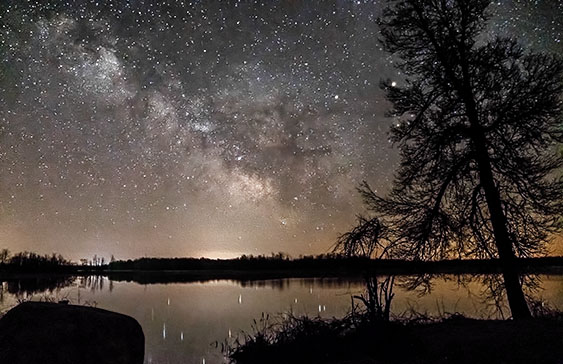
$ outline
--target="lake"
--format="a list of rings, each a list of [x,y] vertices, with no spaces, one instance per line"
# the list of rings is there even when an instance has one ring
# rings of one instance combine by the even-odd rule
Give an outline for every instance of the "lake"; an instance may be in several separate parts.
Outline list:
[[[250,281],[218,280],[186,283],[144,284],[124,281],[112,281],[102,276],[74,277],[58,277],[43,276],[2,282],[0,289],[0,312],[4,312],[17,304],[19,300],[68,300],[74,304],[90,305],[126,314],[136,318],[143,328],[146,340],[145,363],[166,364],[204,364],[225,363],[224,358],[220,350],[220,343],[232,339],[243,330],[249,332],[254,319],[259,320],[263,313],[273,315],[291,312],[295,314],[326,317],[342,316],[349,312],[351,305],[351,296],[363,293],[363,283],[360,279],[303,278]],[[419,292],[410,291],[396,284],[392,312],[397,315],[411,310],[438,316],[459,312],[467,316],[484,318],[501,316],[492,301],[487,299],[482,279],[473,279],[469,276],[444,275],[432,279],[432,292],[421,296]],[[544,275],[539,277],[541,281],[536,296],[552,307],[563,309],[563,275]]]

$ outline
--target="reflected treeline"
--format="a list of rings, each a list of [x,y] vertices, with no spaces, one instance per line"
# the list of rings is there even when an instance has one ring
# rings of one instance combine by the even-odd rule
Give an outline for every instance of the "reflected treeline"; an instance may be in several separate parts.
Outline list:
[[[105,285],[106,277],[99,275],[90,275],[88,276],[82,276],[78,277],[78,286],[81,288],[88,289],[92,291],[102,291]],[[113,285],[109,284],[112,291],[113,289]]]
[[[232,280],[233,282],[238,283],[244,288],[270,288],[280,290],[282,290],[297,286],[301,287],[325,289],[333,289],[355,287],[363,283],[363,279],[356,277],[343,278],[339,277],[326,277],[322,278],[303,278],[297,279],[289,278],[265,280]]]
[[[326,289],[344,289],[353,291],[364,286],[364,291],[354,297],[355,309],[363,310],[373,320],[418,316],[419,318],[426,313],[417,311],[428,308],[414,306],[409,312],[400,312],[392,310],[392,301],[394,297],[394,287],[404,291],[416,291],[420,296],[432,293],[435,286],[441,282],[454,282],[459,288],[467,290],[467,297],[474,297],[480,302],[479,307],[471,316],[486,318],[505,318],[509,316],[509,311],[502,279],[499,274],[424,274],[407,276],[377,275],[366,281],[366,277],[332,277],[264,279],[226,279],[245,288],[269,289],[282,291],[297,288],[306,288],[312,291]],[[118,273],[106,276],[98,275],[42,275],[5,278],[0,280],[0,302],[2,302],[6,293],[20,298],[49,296],[63,288],[71,286],[76,287],[79,296],[81,290],[98,291],[114,291],[114,281],[130,281],[142,284],[203,282],[214,280],[207,277],[180,276],[176,279],[165,274]],[[542,282],[540,275],[528,274],[521,277],[531,311],[537,316],[545,316],[553,309],[545,302],[541,300]],[[448,315],[456,312],[445,312],[441,314]]]
[[[204,282],[215,280],[228,280],[238,284],[244,288],[267,288],[277,290],[288,290],[296,286],[311,289],[322,289],[359,287],[363,285],[365,289],[363,293],[355,297],[356,303],[374,320],[379,320],[408,315],[421,317],[424,313],[416,311],[414,307],[410,312],[395,312],[391,311],[394,294],[394,285],[404,291],[414,291],[421,295],[431,294],[435,284],[439,281],[454,282],[458,287],[466,289],[468,297],[476,297],[480,302],[481,312],[475,312],[475,316],[486,318],[505,318],[510,315],[502,278],[500,273],[486,274],[457,274],[429,273],[413,275],[372,275],[345,277],[338,277],[280,278],[275,276],[270,279],[261,277],[261,275],[247,277],[239,272],[220,273],[216,276],[198,272],[116,272],[108,274],[109,284],[113,286],[113,281],[124,281],[148,284]],[[541,277],[536,274],[528,274],[520,276],[532,312],[536,315],[543,315],[551,309],[540,299],[541,293]],[[95,276],[81,278],[84,286],[88,286],[92,289],[103,289],[104,282]],[[455,312],[442,312],[443,315],[455,314]]]
[[[230,280],[240,282],[246,282],[241,284],[251,285],[260,281],[281,280],[295,278],[326,280],[328,281],[332,279],[336,280],[340,279],[343,282],[348,282],[357,278],[352,274],[343,274],[341,278],[331,277],[334,273],[315,270],[296,272],[289,270],[252,271],[230,270],[209,270],[193,271],[188,270],[184,271],[110,271],[105,273],[110,280],[117,281],[121,281],[134,282],[142,284],[183,283],[212,281],[213,280]],[[321,276],[326,278],[313,278]]]
[[[49,296],[57,291],[70,286],[76,286],[83,289],[87,289],[93,291],[102,291],[106,287],[113,291],[113,282],[108,281],[107,277],[99,275],[80,276],[66,275],[26,275],[26,276],[6,278],[0,280],[0,302],[2,301],[3,295],[7,293],[18,297],[27,297],[41,295]]]
[[[421,296],[431,294],[437,281],[451,282],[455,282],[458,287],[466,289],[468,297],[478,297],[482,308],[480,312],[475,312],[476,316],[483,318],[505,319],[510,317],[510,311],[503,279],[501,274],[432,274],[428,273],[418,275],[397,277],[395,284],[404,290],[417,292]],[[520,281],[529,307],[531,312],[534,317],[544,317],[556,311],[556,308],[552,307],[541,298],[542,288],[542,279],[539,274],[529,273],[520,275]],[[401,315],[410,314],[417,316],[422,314],[413,308],[412,312],[406,313],[396,313]],[[443,315],[458,314],[455,312],[442,312]]]
[[[17,296],[24,295],[45,294],[49,294],[59,289],[72,285],[76,278],[69,276],[55,276],[43,275],[41,276],[27,276],[25,277],[8,279],[1,282],[0,288],[0,292],[4,293],[6,292]]]

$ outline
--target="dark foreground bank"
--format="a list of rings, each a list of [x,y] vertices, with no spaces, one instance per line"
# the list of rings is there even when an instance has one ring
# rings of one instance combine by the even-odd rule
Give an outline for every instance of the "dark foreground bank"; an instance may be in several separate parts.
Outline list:
[[[356,363],[500,363],[563,363],[563,320],[557,316],[520,321],[504,320],[474,320],[455,316],[436,322],[419,323],[382,322],[371,325],[355,325],[350,319],[330,321],[306,318],[289,318],[276,328],[259,323],[256,332],[241,342],[231,344],[227,351],[234,364],[269,363],[273,364],[290,363],[316,363],[333,364]]]
[[[138,322],[131,317],[117,313],[91,307],[70,305],[61,303],[33,302],[24,302],[7,312],[0,320],[0,363],[21,364],[134,364],[142,364],[144,359],[144,335]]]

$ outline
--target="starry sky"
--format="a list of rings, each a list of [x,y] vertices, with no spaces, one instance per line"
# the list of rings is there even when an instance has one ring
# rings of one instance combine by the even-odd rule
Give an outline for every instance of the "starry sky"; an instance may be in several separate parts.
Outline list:
[[[401,83],[402,77],[393,67],[394,59],[380,49],[376,21],[384,1],[154,1],[132,0],[110,1],[30,1],[2,0],[0,7],[0,246],[15,251],[59,252],[72,259],[113,254],[118,258],[149,256],[195,256],[226,257],[282,251],[293,255],[329,252],[338,234],[346,231],[363,208],[354,188],[364,179],[382,193],[390,186],[398,153],[388,141],[388,126],[394,121],[383,116],[388,106],[378,85],[382,78]],[[500,0],[490,6],[492,19],[485,36],[514,35],[528,48],[563,53],[563,2]]]

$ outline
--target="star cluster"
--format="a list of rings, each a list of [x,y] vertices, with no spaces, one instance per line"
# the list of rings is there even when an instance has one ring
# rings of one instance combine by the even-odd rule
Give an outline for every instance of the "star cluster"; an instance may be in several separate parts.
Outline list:
[[[354,188],[364,179],[383,192],[391,182],[397,157],[388,140],[387,129],[392,120],[385,117],[386,103],[378,86],[380,79],[402,80],[393,66],[394,59],[380,49],[376,19],[384,4],[380,1],[113,1],[25,2],[4,0],[0,10],[0,242],[13,250],[58,251],[75,258],[94,254],[121,257],[187,255],[223,256],[284,251],[294,255],[327,252],[338,234],[347,230],[362,206]],[[527,46],[562,53],[562,4],[551,1],[498,1],[491,6],[492,18],[489,34],[518,34]]]

